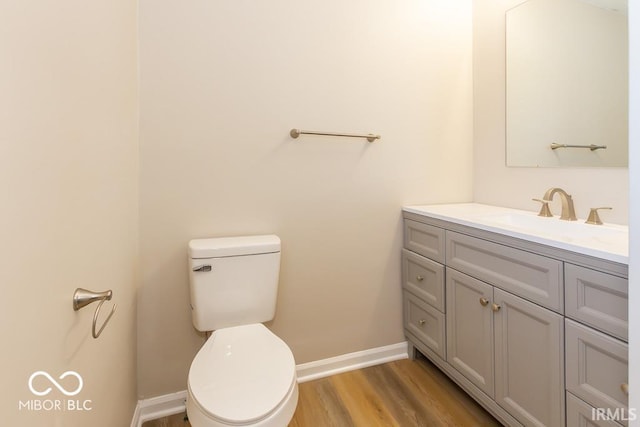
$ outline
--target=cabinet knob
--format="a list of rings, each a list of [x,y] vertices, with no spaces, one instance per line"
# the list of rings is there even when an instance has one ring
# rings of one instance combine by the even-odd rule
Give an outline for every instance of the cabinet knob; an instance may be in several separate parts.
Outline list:
[[[422,319],[421,320],[420,318],[419,323],[421,326],[425,324],[426,322],[426,320]]]
[[[424,280],[424,277],[420,275],[419,274],[416,278],[418,282],[419,281],[420,282]]]
[[[492,310],[492,311],[496,312],[500,310],[501,308],[501,306],[499,304],[493,303],[491,308]]]
[[[629,385],[626,383],[622,383],[620,387],[623,393],[627,396],[629,395]]]
[[[482,296],[479,300],[481,305],[483,306],[487,306],[489,302],[489,300],[483,297]]]

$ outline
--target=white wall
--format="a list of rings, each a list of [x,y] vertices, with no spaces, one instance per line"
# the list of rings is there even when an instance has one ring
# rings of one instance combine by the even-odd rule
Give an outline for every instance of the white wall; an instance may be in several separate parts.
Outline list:
[[[401,205],[470,200],[472,163],[471,18],[470,1],[402,0],[300,2],[287,0],[265,3],[243,0],[233,2],[142,0],[140,8],[141,38],[141,216],[142,285],[139,304],[139,393],[143,398],[185,389],[189,365],[204,340],[190,322],[186,245],[191,238],[276,232],[282,239],[282,263],[277,315],[269,326],[290,345],[299,363],[403,341],[400,277]],[[375,143],[334,138],[304,137],[294,141],[287,135],[293,126],[313,130],[380,133],[383,139]]]
[[[560,187],[573,195],[578,218],[586,218],[591,207],[611,206],[613,211],[602,211],[602,218],[604,222],[626,224],[628,220],[628,168],[510,168],[505,166],[505,11],[519,4],[522,0],[473,0],[474,100],[474,161],[473,165],[474,201],[478,202],[535,211],[539,205],[530,198],[540,198],[549,187]],[[560,214],[559,200],[552,207],[554,214]]]
[[[6,426],[109,427],[129,425],[136,401],[135,312],[138,231],[137,36],[137,5],[129,0],[61,0],[54,2],[4,1],[0,3],[0,280],[0,339],[2,343],[0,402],[1,424]],[[98,291],[112,289],[117,312],[98,340],[91,338],[91,322],[96,303],[76,313],[72,308],[72,295],[77,286]],[[68,369],[82,376],[85,386],[74,397],[67,397],[41,375],[33,382],[36,392],[51,387],[51,393],[41,397],[30,393],[27,382],[34,372],[44,370],[68,390],[78,389],[75,378],[58,379]],[[59,409],[39,410],[20,409],[19,403],[32,400],[60,401]],[[81,401],[84,411],[69,410],[68,401]],[[106,303],[103,314],[107,314],[112,303]]]
[[[630,348],[629,352],[630,368],[630,395],[629,408],[636,408],[636,415],[640,409],[640,382],[640,337],[640,311],[634,308],[640,306],[640,165],[640,27],[640,6],[639,2],[629,1],[630,54],[630,154],[630,272],[629,295],[629,340]],[[633,427],[640,427],[640,417],[628,424]]]

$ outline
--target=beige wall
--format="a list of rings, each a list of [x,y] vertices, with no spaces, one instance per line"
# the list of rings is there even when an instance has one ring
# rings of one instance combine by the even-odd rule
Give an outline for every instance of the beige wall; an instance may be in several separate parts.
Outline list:
[[[504,51],[505,41],[504,14],[507,9],[518,4],[523,0],[473,0],[474,104],[474,161],[473,165],[474,201],[479,202],[534,211],[539,208],[530,198],[540,198],[549,187],[560,187],[573,195],[578,218],[586,218],[591,207],[611,206],[614,210],[601,212],[603,221],[624,224],[628,223],[628,168],[506,168],[505,163],[505,62]],[[559,214],[560,208],[557,201],[552,207],[554,213]]]
[[[292,347],[298,363],[402,341],[399,267],[400,205],[471,200],[473,186],[476,201],[528,209],[547,187],[559,185],[573,193],[581,217],[590,206],[611,205],[615,210],[602,216],[613,222],[627,222],[627,169],[533,169],[504,167],[503,11],[521,0],[474,0],[475,156],[471,158],[471,39],[468,1],[324,2],[320,8],[283,0],[263,6],[240,1],[221,6],[202,1],[177,2],[143,0],[141,6],[142,86],[141,234],[143,276],[139,308],[139,395],[147,397],[185,389],[187,367],[204,339],[190,326],[185,242],[194,237],[275,232],[283,238],[282,276],[277,317],[270,326]],[[137,258],[138,160],[136,118],[136,4],[119,0],[84,2],[64,0],[50,5],[8,1],[0,4],[0,123],[0,223],[1,336],[4,344],[2,402],[3,421],[11,425],[98,426],[128,425],[135,400],[135,289]],[[66,370],[79,371],[85,382],[77,400],[91,400],[91,411],[19,411],[17,403],[34,398],[27,389],[28,376],[39,369],[57,376]],[[93,306],[76,313],[71,310],[71,295],[76,286],[113,290],[118,310],[101,338],[93,341],[89,332]],[[384,139],[377,144],[308,137],[295,142],[286,136],[291,127],[381,133]],[[54,389],[51,399],[66,399]]]
[[[265,3],[242,0],[234,2],[142,0],[140,10],[141,40],[141,222],[142,284],[139,303],[139,392],[142,398],[185,389],[189,365],[204,340],[192,327],[189,308],[186,244],[191,238],[276,232],[283,240],[283,253],[277,315],[270,327],[290,345],[298,364],[403,341],[400,286],[401,206],[407,204],[471,200],[472,157],[471,40],[470,1],[405,0],[299,2],[286,0]],[[292,127],[316,130],[381,133],[382,140],[371,145],[364,141],[316,137],[288,138]]]
[[[2,424],[15,426],[108,427],[129,425],[136,401],[135,304],[138,229],[137,58],[137,5],[127,0],[97,0],[89,2],[62,0],[54,2],[0,1],[0,242],[0,254],[2,369],[1,406]],[[97,290],[112,289],[118,310],[98,341],[91,338],[90,328],[95,304],[78,312],[72,311],[72,296],[76,286]],[[47,396],[37,397],[27,389],[30,375],[42,369],[56,379],[67,370],[76,371],[84,379],[84,388],[74,397],[64,396],[55,386]],[[91,401],[84,406],[91,411],[30,411],[18,403],[33,400],[60,400],[63,408],[68,400]],[[53,385],[40,375],[33,384],[37,392]],[[69,391],[78,387],[75,378],[57,380]]]

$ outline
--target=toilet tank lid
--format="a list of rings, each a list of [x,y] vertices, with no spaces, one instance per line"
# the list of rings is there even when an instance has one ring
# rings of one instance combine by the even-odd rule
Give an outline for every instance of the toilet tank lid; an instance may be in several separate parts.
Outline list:
[[[189,242],[189,257],[193,259],[210,258],[262,254],[280,252],[281,245],[279,237],[275,235],[260,235],[256,236],[248,236],[226,237],[199,239],[194,239]]]

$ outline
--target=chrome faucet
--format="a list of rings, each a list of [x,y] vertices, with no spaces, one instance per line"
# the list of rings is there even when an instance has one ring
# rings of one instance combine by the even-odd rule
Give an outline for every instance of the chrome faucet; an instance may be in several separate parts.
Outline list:
[[[561,202],[562,210],[560,218],[562,220],[566,220],[573,221],[577,220],[574,207],[573,201],[571,196],[562,189],[554,187],[547,190],[543,198],[543,202],[550,202],[553,200],[553,196],[557,193],[561,196]]]

